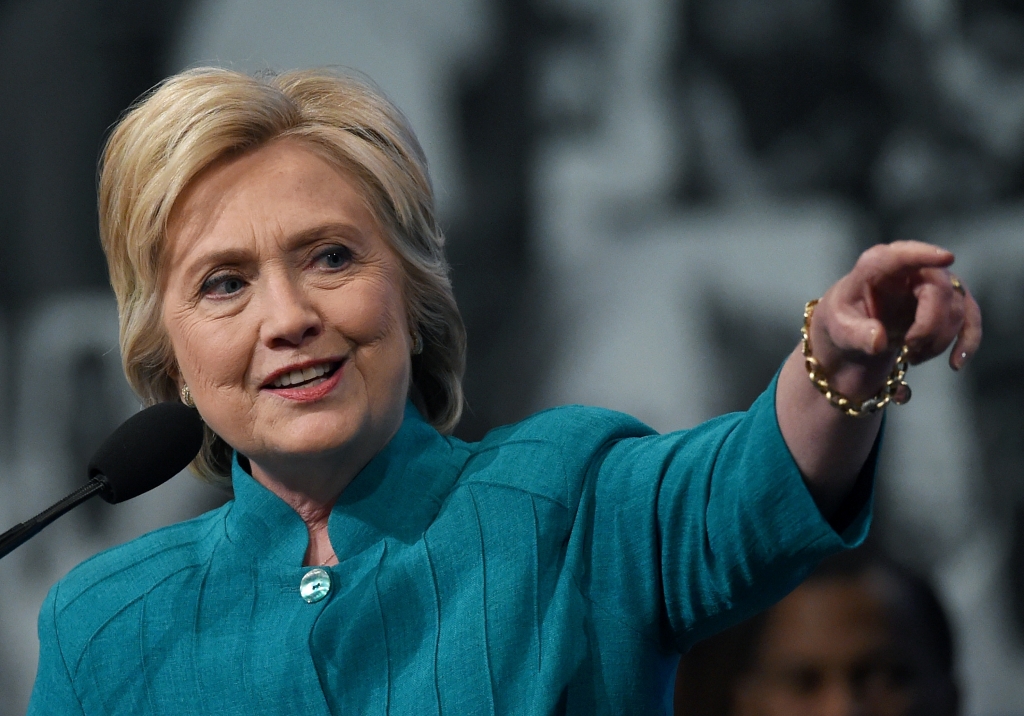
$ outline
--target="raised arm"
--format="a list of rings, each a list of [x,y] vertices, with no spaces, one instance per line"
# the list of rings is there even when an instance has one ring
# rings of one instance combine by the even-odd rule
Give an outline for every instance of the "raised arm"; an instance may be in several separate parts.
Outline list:
[[[951,368],[958,371],[975,352],[981,341],[981,312],[976,302],[947,269],[955,261],[952,252],[921,242],[906,241],[872,247],[861,255],[853,269],[826,292],[813,311],[809,334],[813,354],[830,386],[856,404],[880,393],[903,345],[907,344],[909,364],[922,363],[942,353],[955,340],[949,361]],[[782,369],[777,386],[776,407],[780,430],[817,504],[825,516],[831,515],[847,496],[877,437],[882,415],[881,411],[862,417],[850,417],[829,402],[808,377],[802,348],[798,345]]]

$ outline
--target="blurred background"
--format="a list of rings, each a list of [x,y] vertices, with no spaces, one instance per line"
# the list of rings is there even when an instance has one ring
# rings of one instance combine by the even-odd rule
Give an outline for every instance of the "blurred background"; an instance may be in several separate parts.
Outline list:
[[[470,344],[466,415],[457,433],[468,440],[546,406],[577,401],[625,410],[661,430],[678,429],[751,403],[797,341],[803,305],[845,272],[860,251],[875,242],[911,238],[937,242],[957,252],[957,271],[981,301],[986,318],[984,349],[960,376],[938,361],[909,371],[914,401],[891,412],[879,481],[875,546],[930,577],[952,619],[966,716],[1024,715],[1024,164],[1024,2],[1007,0],[146,0],[0,0],[0,500],[0,530],[27,518],[82,482],[86,459],[109,431],[139,406],[121,376],[115,308],[96,234],[95,163],[108,128],[136,97],[164,77],[189,66],[215,64],[248,71],[330,65],[365,71],[408,114],[429,155]],[[0,715],[23,713],[37,663],[36,614],[47,588],[78,562],[105,547],[217,506],[226,496],[186,475],[124,506],[88,503],[0,563]]]

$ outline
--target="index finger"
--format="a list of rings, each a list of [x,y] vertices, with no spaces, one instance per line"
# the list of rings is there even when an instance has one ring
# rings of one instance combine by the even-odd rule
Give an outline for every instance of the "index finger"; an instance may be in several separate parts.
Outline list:
[[[890,244],[879,244],[864,252],[858,260],[857,268],[875,276],[890,276],[904,271],[923,268],[942,268],[950,266],[955,260],[954,254],[946,249],[919,241],[897,241]]]

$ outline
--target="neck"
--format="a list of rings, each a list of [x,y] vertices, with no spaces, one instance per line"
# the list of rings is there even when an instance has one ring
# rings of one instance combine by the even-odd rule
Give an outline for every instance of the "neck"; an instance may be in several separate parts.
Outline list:
[[[361,460],[354,464],[342,457],[327,466],[303,459],[290,459],[283,465],[274,460],[262,459],[258,462],[250,459],[252,477],[294,509],[308,524],[327,519],[336,500],[369,459]]]
[[[300,482],[279,478],[254,462],[250,461],[253,478],[291,507],[301,517],[309,533],[309,542],[303,561],[304,566],[337,564],[337,558],[329,539],[328,524],[331,511],[338,497],[351,481],[356,473],[335,475],[333,479],[324,476],[319,479],[305,479]]]
[[[361,442],[343,446],[337,451],[313,457],[292,455],[280,456],[260,456],[257,460],[249,458],[252,477],[286,503],[301,517],[307,528],[310,538],[303,565],[322,564],[336,564],[338,561],[329,539],[328,524],[332,509],[338,498],[355,477],[396,433],[400,424],[380,445],[369,446]]]

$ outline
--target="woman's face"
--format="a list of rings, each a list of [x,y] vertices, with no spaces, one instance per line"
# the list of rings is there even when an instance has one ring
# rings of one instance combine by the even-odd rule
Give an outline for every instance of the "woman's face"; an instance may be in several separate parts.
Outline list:
[[[162,288],[163,320],[181,374],[207,424],[230,445],[269,472],[332,456],[363,466],[398,431],[409,386],[411,339],[405,312],[401,266],[355,181],[295,140],[280,140],[257,150],[215,163],[192,182],[176,203],[168,227]]]

